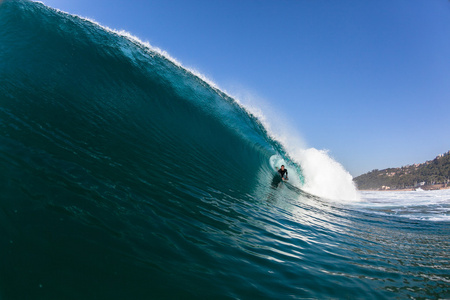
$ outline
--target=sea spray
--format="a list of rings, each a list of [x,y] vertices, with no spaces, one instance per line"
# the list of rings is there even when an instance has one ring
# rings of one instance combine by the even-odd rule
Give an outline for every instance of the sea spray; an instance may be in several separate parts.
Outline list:
[[[306,191],[312,194],[331,200],[346,202],[360,201],[360,195],[354,183],[351,175],[347,172],[343,166],[332,158],[327,150],[318,150],[314,148],[308,148],[306,143],[297,129],[292,126],[292,121],[289,121],[288,117],[281,113],[279,108],[275,108],[255,93],[247,90],[241,86],[235,85],[231,94],[238,101],[242,103],[243,107],[257,117],[263,124],[269,136],[278,141],[290,159],[291,164],[290,169],[292,182]],[[278,156],[271,157],[271,167],[278,168],[283,164],[288,164],[285,160]]]
[[[305,150],[299,149],[292,153],[292,155],[297,162],[302,166],[302,170],[305,178],[304,190],[310,193],[327,199],[347,201],[360,201],[360,195],[356,188],[352,176],[343,168],[344,167],[329,156],[328,151],[322,150],[318,150],[314,148],[310,148]]]

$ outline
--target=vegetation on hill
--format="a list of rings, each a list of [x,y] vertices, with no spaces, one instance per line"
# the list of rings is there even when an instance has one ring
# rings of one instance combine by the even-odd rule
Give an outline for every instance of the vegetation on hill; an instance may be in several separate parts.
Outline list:
[[[425,187],[439,184],[448,185],[450,181],[450,151],[438,156],[434,159],[421,164],[410,165],[399,168],[390,168],[382,170],[375,169],[367,173],[354,178],[355,183],[359,189],[364,190],[393,189],[401,189],[412,188],[421,186]]]

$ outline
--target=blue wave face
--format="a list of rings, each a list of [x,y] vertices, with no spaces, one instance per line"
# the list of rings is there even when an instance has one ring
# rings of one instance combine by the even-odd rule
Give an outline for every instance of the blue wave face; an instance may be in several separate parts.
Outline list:
[[[327,298],[339,295],[362,298],[370,294],[375,298],[410,294],[410,289],[403,289],[405,275],[414,283],[415,296],[434,295],[423,272],[433,275],[442,291],[445,287],[445,269],[432,268],[430,256],[421,259],[424,269],[416,270],[415,259],[408,259],[425,249],[443,258],[439,251],[428,248],[422,237],[432,231],[431,243],[446,239],[445,225],[424,226],[414,236],[403,223],[388,222],[332,204],[302,191],[294,184],[280,182],[273,169],[280,163],[287,163],[290,177],[301,183],[303,179],[300,166],[294,164],[281,145],[269,136],[263,125],[230,97],[164,56],[131,38],[112,32],[87,20],[51,9],[39,3],[12,0],[0,3],[0,240],[2,252],[0,275],[0,299],[40,299],[257,298]],[[415,246],[393,268],[388,261],[399,256],[393,240],[403,240],[406,235]],[[378,235],[371,237],[371,232],[390,232],[388,238]],[[354,263],[355,256],[366,262]]]

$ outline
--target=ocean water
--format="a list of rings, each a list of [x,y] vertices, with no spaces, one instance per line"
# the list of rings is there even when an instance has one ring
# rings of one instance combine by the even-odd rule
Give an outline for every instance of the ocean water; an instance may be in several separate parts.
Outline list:
[[[356,192],[349,174],[323,151],[296,148],[286,143],[256,114],[203,77],[188,69],[163,52],[125,33],[112,31],[88,20],[49,8],[40,3],[18,0],[4,0],[0,7],[0,299],[386,299],[450,299],[450,192]],[[275,175],[274,168],[283,163],[289,169],[290,181],[284,184]]]

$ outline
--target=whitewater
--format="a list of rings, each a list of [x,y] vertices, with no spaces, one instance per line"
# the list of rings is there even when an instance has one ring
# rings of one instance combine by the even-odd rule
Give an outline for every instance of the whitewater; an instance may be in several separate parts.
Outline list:
[[[306,147],[299,136],[283,129],[255,103],[247,103],[222,90],[199,72],[187,68],[162,50],[141,41],[129,33],[109,29],[89,20],[50,8],[41,3],[19,0],[0,1],[0,265],[0,299],[210,299],[307,299],[339,298],[372,299],[386,298],[439,299],[450,298],[449,191],[395,192],[357,192],[349,173],[325,151]],[[274,170],[282,164],[288,167],[290,180],[282,183]]]

